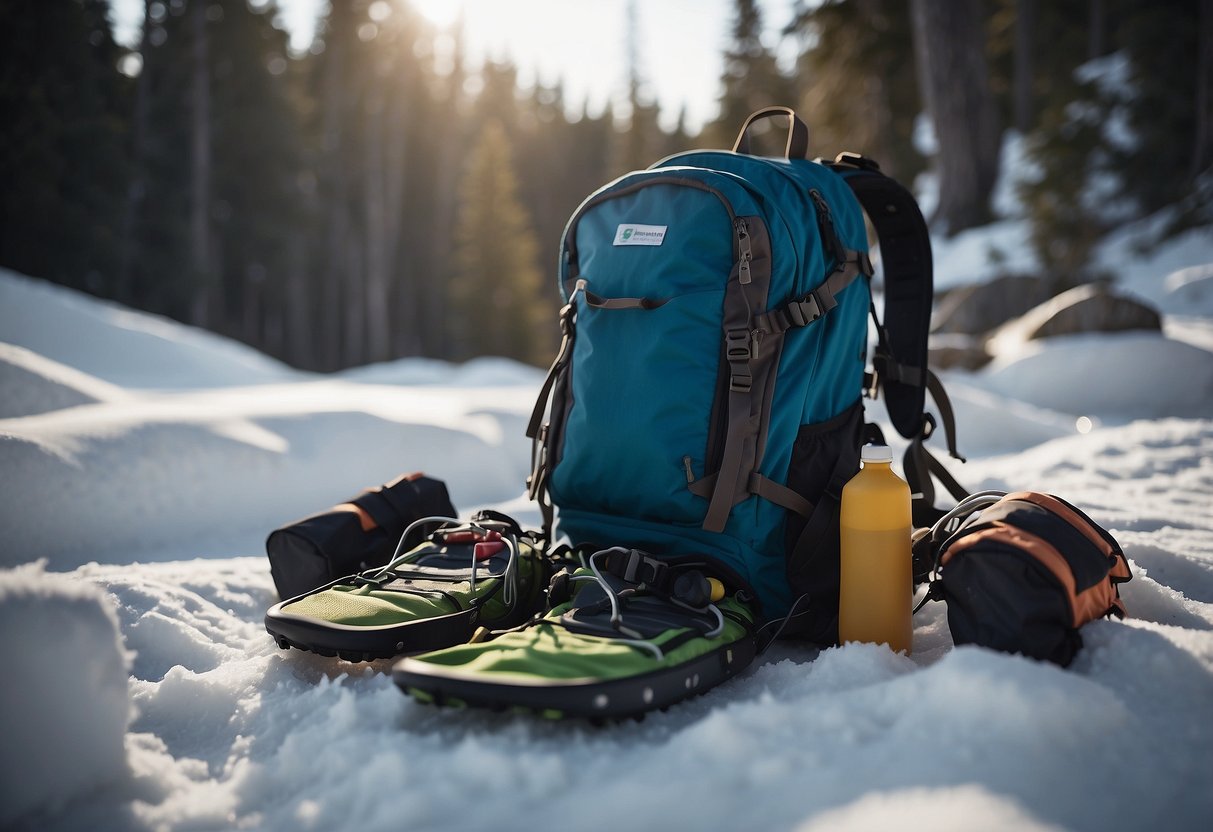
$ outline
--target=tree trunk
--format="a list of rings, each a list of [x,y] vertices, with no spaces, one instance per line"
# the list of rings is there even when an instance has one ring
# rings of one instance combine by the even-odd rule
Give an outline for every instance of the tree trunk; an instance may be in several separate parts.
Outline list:
[[[303,231],[296,230],[291,235],[288,276],[286,283],[286,322],[285,349],[288,362],[294,366],[313,370],[317,366],[314,342],[312,337],[314,316],[314,300],[308,265],[308,242]]]
[[[1014,113],[1015,127],[1022,137],[1031,130],[1034,114],[1034,101],[1033,78],[1034,74],[1033,49],[1033,35],[1036,24],[1036,0],[1017,0],[1016,5],[1015,39],[1014,46]]]
[[[406,165],[409,153],[407,130],[407,113],[410,103],[401,91],[388,97],[386,131],[384,201],[384,227],[383,254],[385,269],[384,339],[389,358],[402,354],[413,355],[419,353],[418,301],[415,284],[416,272],[410,257],[401,262],[400,253],[406,179]],[[386,302],[395,285],[398,302],[390,308]],[[393,328],[401,334],[399,347],[403,352],[396,352],[397,347],[393,345]],[[399,310],[395,322],[390,313],[390,309]]]
[[[365,221],[365,290],[363,314],[363,325],[366,335],[365,345],[367,359],[372,362],[383,361],[390,357],[388,291],[386,177],[384,161],[384,128],[383,109],[385,105],[380,78],[372,82],[377,87],[371,92],[369,110],[365,130],[365,152],[363,160],[363,190]]]
[[[939,181],[939,201],[933,220],[948,235],[985,223],[991,218],[990,198],[998,172],[1000,133],[994,100],[990,92],[985,54],[984,20],[978,1],[912,0],[913,31],[923,97],[933,121],[939,148],[935,163]]]
[[[362,278],[365,273],[364,247],[357,242],[356,235],[351,235],[346,255],[347,265],[343,307],[345,320],[344,333],[344,346],[339,364],[340,367],[358,366],[364,364],[366,356],[364,282]],[[340,314],[334,309],[333,315]]]
[[[466,140],[460,130],[459,107],[462,96],[464,54],[462,27],[458,27],[455,34],[454,67],[445,84],[445,96],[436,111],[435,130],[439,132],[439,140],[436,144],[437,159],[435,178],[434,232],[428,255],[428,279],[418,282],[417,291],[423,298],[420,327],[422,333],[421,344],[423,355],[450,359],[453,355],[450,315],[450,281],[453,275],[452,254],[454,247],[453,230],[457,220],[457,193]]]
[[[1194,143],[1189,174],[1194,180],[1213,160],[1210,136],[1213,118],[1213,27],[1213,0],[1201,0],[1198,16],[1198,44],[1197,73],[1194,108],[1195,118]]]
[[[330,12],[326,40],[327,66],[324,79],[323,146],[323,164],[329,202],[326,213],[327,236],[325,263],[321,290],[319,359],[323,369],[336,370],[342,365],[342,310],[347,299],[343,296],[342,285],[348,272],[348,265],[345,261],[349,233],[348,194],[343,142],[344,102],[347,94],[345,72],[347,52],[347,16],[339,7]]]
[[[149,35],[151,27],[150,8],[154,0],[145,0],[144,17],[140,40],[141,69],[136,82],[134,109],[132,121],[131,172],[121,227],[122,233],[118,279],[115,289],[115,298],[122,303],[131,305],[133,300],[133,268],[138,253],[137,230],[146,189],[146,151],[150,89],[148,58],[150,44]]]
[[[211,129],[209,67],[209,49],[206,12],[207,3],[195,1],[190,7],[193,40],[191,152],[191,201],[190,246],[195,285],[190,317],[193,324],[200,326],[208,326],[213,301],[214,281],[211,265],[211,244],[209,222],[211,175]]]
[[[1102,56],[1105,52],[1106,8],[1105,0],[1089,0],[1088,49],[1087,59],[1092,60]]]

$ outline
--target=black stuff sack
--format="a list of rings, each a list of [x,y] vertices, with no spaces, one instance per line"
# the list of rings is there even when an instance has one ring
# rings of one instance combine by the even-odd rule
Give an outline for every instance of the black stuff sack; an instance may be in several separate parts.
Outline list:
[[[1091,620],[1112,615],[1124,617],[1126,610],[1119,596],[1119,584],[1132,579],[1126,557],[1111,535],[1074,506],[1052,495],[1026,491],[1014,493],[982,492],[964,501],[916,544],[934,549],[937,576],[928,597],[942,598],[947,603],[947,620],[955,645],[973,644],[1068,666],[1083,643],[1078,629]],[[966,518],[949,534],[945,529],[952,518]]]
[[[279,528],[269,535],[266,544],[273,579],[280,598],[289,599],[340,578],[388,563],[408,525],[424,517],[458,517],[443,481],[416,473],[403,476],[388,484],[364,491],[349,501]],[[419,527],[403,545],[405,551],[421,542],[426,529]]]

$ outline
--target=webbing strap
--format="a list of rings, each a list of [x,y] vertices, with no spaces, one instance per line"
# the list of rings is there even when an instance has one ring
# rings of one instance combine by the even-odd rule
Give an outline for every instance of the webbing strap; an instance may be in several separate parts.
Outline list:
[[[398,527],[402,528],[408,525],[410,516],[391,500],[388,496],[386,487],[379,487],[365,491],[349,502],[354,506],[362,511],[380,528],[390,529]]]
[[[903,457],[903,470],[914,497],[913,504],[914,526],[931,526],[942,512],[934,508],[935,496],[935,489],[932,476],[940,482],[953,498],[959,501],[965,499],[970,494],[925,447],[923,443],[925,436],[920,436],[913,439],[908,446]]]
[[[751,473],[747,485],[749,493],[759,496],[773,503],[803,516],[808,517],[813,511],[814,504],[795,491],[757,473]],[[691,493],[707,498],[713,494],[717,478],[715,473],[687,485],[688,489]]]
[[[761,405],[765,395],[764,384],[770,383],[770,367],[775,355],[772,343],[763,344],[754,331],[754,312],[767,307],[771,272],[771,245],[765,222],[758,216],[737,217],[735,224],[738,261],[727,285],[723,309],[724,360],[727,364],[728,384],[722,401],[725,433],[716,480],[702,526],[706,531],[719,533],[724,530],[733,506],[748,497],[747,484],[749,475],[760,466]],[[742,266],[747,266],[748,280],[742,280]]]
[[[575,304],[571,301],[560,310],[559,323],[562,335],[557,354],[542,384],[526,430],[526,436],[533,440],[538,436],[554,384],[561,371],[571,359],[575,321]]]
[[[661,590],[665,589],[670,575],[670,565],[662,560],[652,557],[637,549],[620,550],[614,549],[599,557],[597,564],[601,570],[617,576],[629,583],[646,585]]]
[[[873,269],[866,253],[845,249],[845,259],[840,262],[840,267],[808,295],[791,301],[783,306],[755,316],[754,325],[756,329],[774,334],[809,325],[837,306],[836,296],[861,274],[871,276]]]
[[[814,508],[814,504],[793,490],[757,473],[750,476],[749,486],[751,492],[769,501],[807,518],[811,515]]]
[[[549,450],[547,446],[551,426],[543,422],[555,383],[571,361],[576,319],[575,292],[569,303],[560,310],[559,323],[562,335],[558,352],[541,387],[525,435],[532,440],[532,470],[527,479],[528,497],[536,501],[542,514],[544,539],[550,541],[553,529],[554,512],[548,493]],[[584,282],[578,282],[579,289],[584,290]]]
[[[927,387],[939,411],[944,428],[946,444],[950,455],[962,463],[967,460],[958,452],[956,442],[956,432],[954,412],[942,383],[933,371],[927,368],[926,373]]]
[[[733,374],[727,399],[727,435],[718,478],[711,496],[703,524],[705,531],[723,532],[737,496],[737,482],[743,470],[746,453],[746,436],[751,433],[751,403],[749,369],[747,365],[745,377]],[[739,386],[742,378],[746,382],[744,387]]]
[[[923,368],[900,363],[893,359],[891,355],[877,348],[873,356],[873,367],[875,375],[872,383],[881,384],[889,381],[911,385],[922,386],[925,378]]]
[[[663,306],[668,300],[642,297],[638,298],[607,298],[585,291],[586,304],[594,308],[613,310],[632,309],[652,310]]]
[[[903,457],[903,471],[914,497],[913,504],[914,522],[916,526],[932,525],[942,512],[935,508],[935,490],[932,476],[958,501],[965,499],[970,494],[926,448],[924,443],[936,430],[936,421],[930,414],[923,414],[921,432],[910,441]],[[947,448],[951,456],[964,463],[965,459],[956,449],[956,430],[953,410],[948,397],[938,377],[928,368],[925,372],[926,384],[937,407],[943,424]]]

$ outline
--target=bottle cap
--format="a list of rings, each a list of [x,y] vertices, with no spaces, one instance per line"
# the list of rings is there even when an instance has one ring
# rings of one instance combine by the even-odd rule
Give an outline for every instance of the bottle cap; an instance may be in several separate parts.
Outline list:
[[[886,445],[873,445],[864,445],[861,450],[861,460],[864,462],[892,462],[892,453],[890,447]]]

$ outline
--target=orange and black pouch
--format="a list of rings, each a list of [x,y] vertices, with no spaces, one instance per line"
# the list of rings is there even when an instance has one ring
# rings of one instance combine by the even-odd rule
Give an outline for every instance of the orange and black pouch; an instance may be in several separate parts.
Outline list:
[[[424,517],[458,517],[443,481],[411,473],[385,485],[364,491],[349,501],[279,528],[268,536],[266,544],[273,580],[281,599],[291,598],[338,579],[388,563],[410,524]],[[420,543],[430,527],[417,527],[400,548],[407,551]]]
[[[973,644],[1068,666],[1082,645],[1079,629],[1089,621],[1111,615],[1126,616],[1118,586],[1132,577],[1126,557],[1111,535],[1072,505],[1052,495],[1026,491],[987,498],[992,502],[970,516],[937,547],[935,564],[938,584],[931,589],[947,603],[947,621],[955,645]]]

